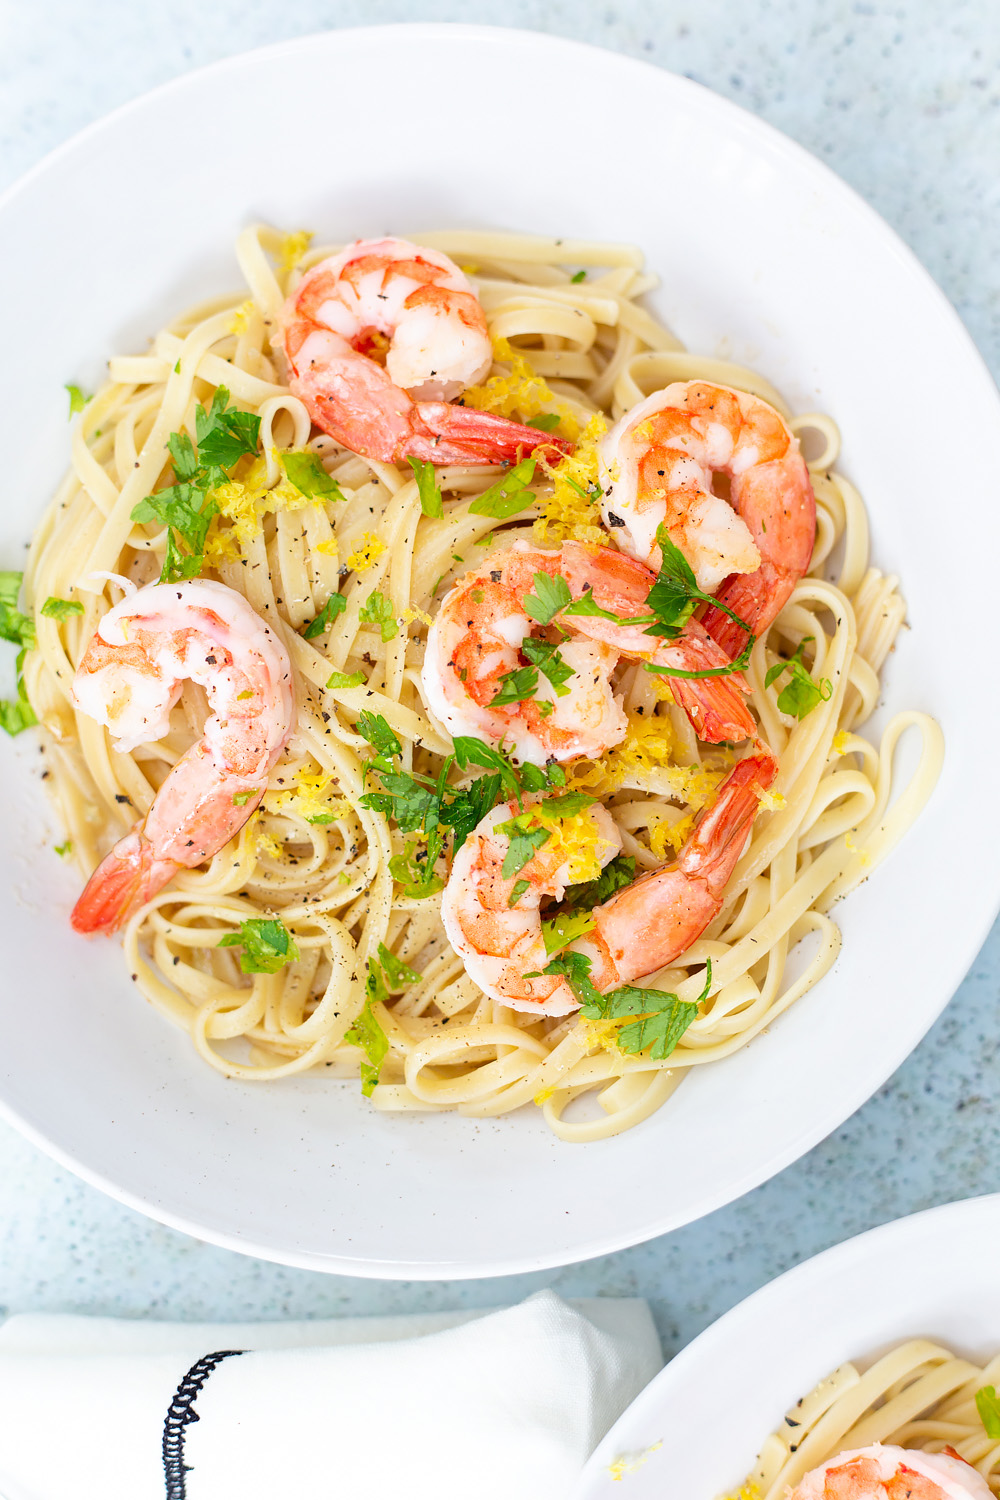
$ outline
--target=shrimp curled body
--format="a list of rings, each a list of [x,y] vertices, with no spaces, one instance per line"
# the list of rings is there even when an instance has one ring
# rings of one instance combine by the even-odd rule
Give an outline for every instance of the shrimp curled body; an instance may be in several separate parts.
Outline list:
[[[108,727],[121,752],[163,738],[169,731],[169,717],[187,678],[203,686],[211,709],[202,737],[170,769],[144,819],[111,850],[92,875],[71,916],[76,931],[113,933],[181,869],[195,866],[214,854],[245,825],[266,789],[268,775],[289,738],[294,721],[290,660],[283,644],[242,596],[219,582],[203,581],[146,585],[123,600],[102,618],[74,677],[73,696],[76,709]]]
[[[642,660],[683,670],[726,669],[730,660],[695,619],[688,622],[680,636],[665,641],[626,621],[649,615],[645,601],[656,578],[641,562],[610,549],[568,541],[557,551],[541,550],[519,541],[508,551],[491,555],[481,567],[464,575],[445,597],[429,633],[422,677],[427,704],[450,732],[506,742],[515,758],[537,763],[550,759],[596,758],[626,737],[628,723],[620,697],[612,691],[611,676],[621,659]],[[757,731],[744,699],[748,689],[740,672],[700,679],[670,678],[671,690],[702,739],[741,742]],[[521,702],[497,703],[506,675],[531,665],[525,643],[556,648],[571,673],[558,692],[540,670],[532,694]],[[549,626],[542,626],[525,611],[525,597],[535,589],[537,573],[564,580],[572,602],[588,597],[609,616],[556,614]]]
[[[905,1449],[897,1446],[876,1444],[866,1448],[842,1453],[806,1475],[788,1500],[991,1500],[992,1492],[980,1473],[952,1450],[939,1453]]]
[[[278,338],[287,362],[289,383],[318,427],[355,453],[389,463],[411,458],[436,464],[496,464],[512,461],[542,444],[561,452],[573,445],[504,418],[451,403],[490,371],[493,354],[484,314],[467,278],[446,255],[401,239],[358,241],[308,270],[284,305]]]
[[[624,549],[656,569],[662,560],[656,534],[661,524],[690,563],[701,590],[715,595],[759,635],[770,626],[810,563],[815,535],[815,498],[800,447],[778,411],[756,396],[702,381],[675,383],[647,397],[620,419],[602,443],[604,517]],[[745,632],[719,609],[710,609],[703,619],[707,630],[733,660],[745,645]],[[712,491],[716,474],[728,478],[729,500]]]
[[[776,775],[777,762],[765,746],[759,746],[735,766],[675,860],[633,882],[593,911],[594,930],[568,946],[591,959],[590,978],[602,993],[655,972],[690,948],[721,908],[725,889],[741,854],[761,800]],[[515,815],[513,802],[486,815],[458,852],[442,899],[442,914],[447,935],[470,975],[486,994],[513,1008],[545,1015],[563,1015],[579,1006],[565,978],[540,974],[547,962],[541,928],[543,900],[561,901],[569,876],[557,839],[543,844],[515,876],[504,877],[501,869],[511,841],[497,826]],[[598,804],[587,811],[597,824],[597,856],[602,867],[619,851],[622,842],[609,813]]]

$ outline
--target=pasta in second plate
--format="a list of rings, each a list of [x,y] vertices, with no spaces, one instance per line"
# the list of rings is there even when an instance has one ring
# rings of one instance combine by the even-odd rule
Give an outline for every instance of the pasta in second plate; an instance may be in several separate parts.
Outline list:
[[[826,414],[791,414],[779,393],[752,370],[687,352],[640,302],[655,283],[633,247],[465,231],[421,235],[420,250],[456,258],[481,305],[493,350],[480,367],[459,348],[457,390],[438,378],[414,395],[384,451],[313,382],[314,334],[287,332],[303,276],[334,253],[262,227],[241,234],[238,255],[249,291],[193,309],[156,336],[148,353],[111,359],[110,380],[84,407],[72,433],[72,467],[36,533],[24,581],[38,646],[24,660],[24,691],[42,727],[52,786],[75,860],[84,876],[151,806],[172,768],[200,741],[215,683],[188,679],[157,732],[126,750],[73,698],[72,683],[102,617],[159,578],[203,577],[244,597],[290,665],[295,717],[261,777],[230,800],[256,810],[200,867],[183,867],[126,922],[127,968],[145,998],[188,1032],[202,1058],[225,1075],[266,1081],[318,1067],[361,1079],[375,1109],[497,1115],[534,1101],[558,1136],[578,1142],[618,1133],[653,1113],[690,1070],[742,1048],[830,970],[841,940],[829,909],[887,854],[930,796],[943,757],[939,728],[923,713],[896,714],[875,745],[858,732],[878,702],[880,672],[906,614],[896,579],[870,566],[865,505],[836,467],[840,436]],[[804,439],[816,509],[815,549],[745,659],[754,734],[774,765],[754,781],[752,834],[730,837],[731,872],[711,921],[638,991],[626,976],[619,1004],[579,1003],[580,986],[558,977],[545,987],[568,997],[561,1010],[503,1003],[448,940],[441,912],[454,850],[494,803],[509,799],[509,839],[533,835],[564,855],[547,919],[545,953],[586,949],[589,914],[615,889],[689,852],[725,796],[743,751],[693,698],[712,698],[703,673],[657,676],[643,647],[619,654],[587,635],[575,668],[564,614],[505,677],[543,752],[510,758],[487,731],[451,735],[427,665],[428,633],[447,599],[473,598],[528,557],[548,557],[553,591],[573,556],[597,569],[632,552],[636,577],[667,565],[667,532],[639,538],[639,520],[617,514],[625,451],[608,460],[608,428],[655,392],[691,381],[725,393],[742,411],[767,410],[781,430]],[[605,710],[620,717],[613,744],[548,754],[556,729],[568,744],[585,711],[564,713],[557,673],[583,674],[582,659],[607,664]],[[389,376],[403,355],[365,328],[343,336]],[[920,764],[904,787],[893,786],[893,754],[908,728],[922,737]],[[515,820],[541,796],[566,798],[547,830]],[[162,493],[185,502],[187,532],[167,520]],[[697,571],[697,599],[722,599],[727,587]],[[709,652],[718,650],[695,619],[684,629]],[[600,607],[573,623],[600,636]],[[596,806],[608,851],[595,860]],[[574,597],[592,605],[599,588],[587,581]],[[540,445],[524,459],[525,423]],[[570,1106],[593,1095],[599,1110]]]

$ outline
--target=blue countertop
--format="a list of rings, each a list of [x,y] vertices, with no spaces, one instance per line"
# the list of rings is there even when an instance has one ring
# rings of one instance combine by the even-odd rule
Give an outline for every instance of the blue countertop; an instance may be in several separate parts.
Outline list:
[[[894,4],[839,0],[607,0],[491,0],[414,4],[399,0],[300,0],[291,8],[260,0],[163,0],[154,8],[112,0],[81,8],[74,0],[0,0],[0,190],[79,128],[126,100],[187,70],[263,43],[333,27],[411,20],[482,22],[555,32],[625,52],[695,79],[768,120],[823,159],[867,199],[907,241],[953,301],[995,374],[1000,370],[1000,13],[993,0],[899,0]],[[1000,926],[996,927],[942,1019],[894,1078],[834,1135],[766,1185],[701,1222],[637,1248],[553,1273],[452,1283],[371,1282],[292,1270],[221,1251],[146,1220],[67,1174],[6,1126],[0,1126],[0,1310],[84,1312],[190,1320],[325,1316],[497,1305],[547,1285],[566,1295],[641,1295],[650,1299],[669,1355],[738,1300],[792,1264],[875,1224],[945,1201],[1000,1189]]]

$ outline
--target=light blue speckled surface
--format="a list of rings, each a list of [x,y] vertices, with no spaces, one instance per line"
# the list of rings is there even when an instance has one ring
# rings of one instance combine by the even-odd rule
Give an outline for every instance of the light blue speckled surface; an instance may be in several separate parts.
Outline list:
[[[816,0],[565,0],[407,4],[404,0],[301,0],[282,8],[266,0],[163,0],[153,9],[123,0],[0,0],[0,189],[80,127],[127,99],[188,69],[263,43],[328,27],[408,20],[478,21],[551,31],[630,53],[696,79],[759,114],[821,157],[867,198],[910,244],[956,305],[996,375],[1000,368],[1000,10],[993,0],[901,0],[895,4]],[[12,1311],[59,1310],[184,1319],[310,1316],[492,1305],[549,1284],[566,1295],[641,1294],[652,1300],[668,1354],[749,1292],[805,1256],[880,1222],[941,1202],[1000,1189],[1000,929],[995,929],[947,1012],[903,1068],[841,1130],[771,1182],[701,1222],[644,1246],[563,1271],[471,1283],[377,1283],[290,1270],[214,1249],[144,1219],[74,1179],[5,1127],[0,1127],[0,1307]],[[950,408],[961,444],[960,403]]]

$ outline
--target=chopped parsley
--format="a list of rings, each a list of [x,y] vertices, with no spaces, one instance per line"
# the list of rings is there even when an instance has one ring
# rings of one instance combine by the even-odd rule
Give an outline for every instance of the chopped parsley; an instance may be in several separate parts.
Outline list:
[[[590,910],[606,901],[619,890],[632,883],[636,875],[636,862],[634,857],[619,855],[610,861],[594,880],[571,885],[565,891],[564,904],[571,909],[584,908]]]
[[[400,989],[408,985],[418,983],[422,976],[416,972],[389,950],[384,944],[380,943],[378,947],[378,957],[389,989]]]
[[[560,575],[550,576],[542,571],[534,574],[534,591],[525,595],[523,601],[525,612],[540,625],[548,625],[561,610],[571,603],[572,596],[566,580]]]
[[[592,910],[579,912],[564,912],[549,920],[542,920],[542,934],[547,956],[551,957],[566,947],[572,942],[582,937],[594,928],[595,922]]]
[[[712,981],[711,961],[707,960],[705,987],[696,1002],[681,1002],[675,993],[624,985],[601,996],[590,978],[592,963],[586,955],[576,952],[567,952],[553,959],[542,972],[547,975],[563,975],[580,1004],[581,1014],[588,1019],[621,1020],[631,1016],[637,1018],[621,1028],[614,1040],[620,1051],[631,1054],[647,1054],[652,1060],[661,1061],[670,1056],[697,1015],[700,1005],[708,998]]]
[[[528,487],[534,475],[536,464],[535,458],[527,457],[509,469],[504,476],[470,504],[469,513],[505,520],[533,505],[536,498]]]
[[[61,622],[73,615],[83,615],[85,606],[80,602],[50,596],[41,607],[41,614],[46,617],[54,619]]]
[[[339,485],[326,471],[318,455],[311,452],[286,451],[281,454],[281,462],[287,479],[304,497],[322,500],[346,501],[347,497]]]
[[[575,675],[575,670],[567,664],[556,646],[544,641],[527,637],[522,641],[521,650],[547,679],[555,690],[557,696],[567,696],[571,690],[564,684]]]
[[[69,396],[69,416],[83,411],[84,407],[92,398],[84,393],[77,384],[67,383],[64,387]]]
[[[571,284],[578,284],[583,282],[586,278],[587,273],[585,269],[580,269],[570,278]]]
[[[301,633],[305,639],[314,639],[323,635],[332,625],[334,620],[347,609],[347,603],[346,596],[336,593],[332,593],[318,614],[302,628]]]
[[[259,973],[274,974],[288,963],[297,960],[299,955],[293,936],[280,920],[272,918],[252,918],[241,923],[238,931],[226,935],[219,943],[218,947],[242,947],[243,951],[239,956],[240,969],[247,974]]]
[[[325,685],[327,689],[339,690],[353,688],[363,685],[366,680],[363,671],[359,670],[350,674],[337,671],[333,672]]]
[[[233,794],[232,801],[235,806],[246,806],[253,794],[249,791],[246,791]]]
[[[66,858],[72,853],[73,845],[72,840],[66,840],[65,842],[54,847],[54,852],[61,857]]]
[[[560,425],[561,419],[558,413],[541,413],[527,421],[526,425],[543,432],[549,433],[555,431]]]
[[[661,549],[662,560],[659,575],[646,598],[657,622],[647,627],[647,634],[669,639],[677,636],[690,618],[698,604],[704,602],[721,610],[746,632],[747,640],[743,650],[736,659],[724,667],[690,671],[646,662],[643,667],[647,672],[680,678],[697,679],[729,675],[746,667],[756,638],[748,625],[731,609],[716,598],[700,590],[693,571],[684,555],[671,541],[666,527],[662,524],[657,530],[657,541]]]
[[[769,687],[786,671],[790,672],[790,678],[777,696],[777,706],[779,710],[801,721],[822,701],[828,701],[832,693],[832,684],[828,678],[821,678],[818,682],[811,677],[802,660],[803,648],[815,639],[810,636],[801,641],[790,659],[775,663],[765,674],[765,687]]]
[[[1000,1400],[994,1386],[990,1385],[979,1389],[975,1394],[975,1402],[981,1422],[988,1438],[994,1441],[1000,1440]]]
[[[502,674],[500,681],[501,686],[490,702],[491,707],[513,704],[533,699],[538,686],[538,670],[532,665],[527,665]]]
[[[437,482],[434,464],[410,457],[408,461],[415,475],[422,514],[437,520],[443,516],[443,502],[441,490]]]
[[[400,885],[404,897],[411,899],[423,899],[438,893],[444,886],[444,880],[435,873],[435,865],[443,847],[443,840],[438,830],[430,830],[422,847],[418,840],[406,840],[404,852],[391,858],[388,863],[389,872]]]
[[[204,547],[209,525],[219,510],[210,492],[227,481],[229,471],[241,457],[257,453],[260,419],[257,415],[228,409],[229,391],[221,385],[215,392],[209,407],[196,407],[197,453],[187,433],[173,432],[167,440],[175,475],[175,483],[143,499],[131,512],[131,519],[142,523],[159,521],[168,528],[165,560],[159,581],[171,582],[198,577],[204,564]]]
[[[358,1017],[345,1033],[345,1041],[360,1048],[368,1060],[360,1065],[360,1073],[363,1095],[370,1097],[379,1079],[380,1068],[388,1051],[388,1039],[372,1008],[374,1003],[383,1003],[389,997],[378,962],[369,958],[367,966],[366,997],[364,1005]],[[380,944],[380,955],[383,950]]]
[[[0,699],[0,727],[13,736],[38,723],[25,691],[23,677],[23,665],[28,650],[33,649],[36,643],[34,623],[31,617],[21,612],[17,605],[23,573],[14,571],[0,571],[0,638],[20,647],[15,663],[16,683],[16,696],[12,699]]]
[[[383,644],[390,641],[399,633],[399,624],[393,612],[391,601],[378,590],[372,592],[359,610],[359,622],[378,626]]]

